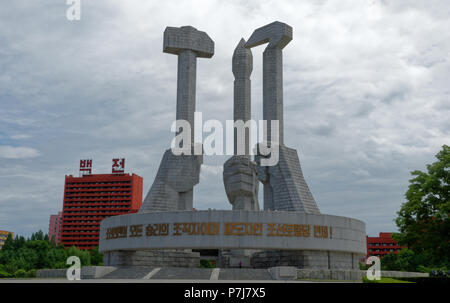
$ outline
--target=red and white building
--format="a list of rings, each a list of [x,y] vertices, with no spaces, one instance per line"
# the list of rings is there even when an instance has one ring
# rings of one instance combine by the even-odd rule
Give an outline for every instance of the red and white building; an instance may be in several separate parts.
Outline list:
[[[130,213],[134,213],[138,211],[142,203],[143,178],[135,174],[129,174],[124,172],[125,159],[113,159],[112,174],[92,174],[92,160],[80,160],[80,177],[75,177],[71,175],[65,177],[64,199],[63,204],[61,238],[61,243],[66,247],[76,246],[81,249],[92,249],[98,246],[100,223],[103,219],[112,216]]]
[[[384,232],[380,232],[378,237],[372,237],[366,236],[367,254],[366,259],[370,256],[376,256],[380,258],[387,254],[392,253],[396,254],[400,252],[402,248],[405,248],[405,246],[401,246],[391,237],[393,233]]]
[[[56,215],[50,215],[48,236],[50,240],[53,238],[57,244],[61,242],[61,237],[62,217],[62,212],[58,212],[58,214]]]

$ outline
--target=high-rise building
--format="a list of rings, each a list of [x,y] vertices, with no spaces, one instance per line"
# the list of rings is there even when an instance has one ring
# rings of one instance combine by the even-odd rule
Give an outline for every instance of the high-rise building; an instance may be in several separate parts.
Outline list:
[[[13,232],[6,231],[2,230],[0,230],[0,248],[1,250],[9,234],[11,234],[12,237],[14,237],[14,236]]]
[[[98,246],[100,223],[103,219],[112,216],[137,212],[142,204],[142,194],[143,178],[135,174],[127,174],[122,171],[115,169],[113,160],[113,174],[91,174],[91,171],[79,177],[75,177],[71,175],[65,177],[65,183],[62,219],[61,242],[65,247],[75,246],[81,249],[92,249]],[[80,172],[86,169],[86,165],[80,165]]]
[[[392,237],[392,233],[380,232],[378,237],[372,237],[366,236],[367,250],[367,258],[370,256],[374,256],[381,257],[388,254],[392,252],[395,254],[399,253],[404,246],[400,246]]]
[[[61,237],[62,217],[62,212],[58,212],[58,214],[56,215],[50,215],[48,236],[51,241],[53,237],[56,243],[60,243],[61,241]]]

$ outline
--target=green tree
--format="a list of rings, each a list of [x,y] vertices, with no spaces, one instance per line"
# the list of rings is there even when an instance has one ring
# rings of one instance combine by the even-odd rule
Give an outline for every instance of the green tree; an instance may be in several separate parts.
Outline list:
[[[431,164],[427,165],[427,172],[416,170],[411,173],[414,178],[410,180],[409,188],[405,195],[407,202],[403,203],[396,219],[396,223],[402,233],[393,236],[401,245],[407,245],[414,253],[429,256],[429,261],[435,265],[440,264],[450,264],[450,222],[449,218],[450,208],[450,196],[449,192],[450,184],[450,146],[444,145],[441,151],[436,155],[437,161]]]
[[[89,251],[79,249],[74,246],[73,246],[66,250],[66,259],[71,256],[76,256],[80,258],[81,265],[84,266],[90,266],[91,264]],[[65,265],[65,267],[69,267],[71,265]]]
[[[26,240],[23,236],[16,236],[15,240],[14,241],[14,250],[18,250],[23,247],[25,246]]]
[[[36,277],[36,269],[51,268],[66,268],[71,266],[65,263],[69,256],[76,256],[80,258],[81,266],[88,266],[92,264],[97,265],[101,264],[103,257],[98,251],[98,249],[91,251],[81,250],[75,247],[66,248],[60,244],[56,245],[55,240],[49,240],[48,236],[41,231],[39,231],[27,239],[21,236],[16,236],[14,240],[11,236],[8,236],[3,247],[0,251],[0,278],[15,277]]]
[[[42,230],[40,230],[37,232],[32,234],[31,238],[32,242],[34,240],[43,240],[45,239],[44,232],[43,234]]]
[[[392,252],[382,257],[381,262],[381,270],[405,271],[409,271],[414,272],[420,271],[420,268],[430,264],[429,259],[430,261],[429,255],[425,254],[418,254],[411,250],[406,248],[401,250],[401,252],[397,254],[392,253]]]
[[[8,234],[6,239],[2,248],[3,251],[11,250],[14,249],[15,241],[13,239],[11,234]],[[16,238],[17,240],[17,237]]]
[[[56,237],[54,236],[52,236],[49,241],[51,246],[54,247],[58,246],[57,245],[56,241]]]
[[[98,245],[97,247],[90,251],[91,255],[91,265],[95,266],[99,266],[103,265],[103,254],[99,253],[98,249]]]

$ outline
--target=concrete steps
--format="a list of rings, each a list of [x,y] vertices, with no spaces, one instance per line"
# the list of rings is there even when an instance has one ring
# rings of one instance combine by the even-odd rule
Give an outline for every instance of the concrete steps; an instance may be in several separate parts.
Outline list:
[[[169,267],[165,268],[161,268],[156,274],[151,277],[151,279],[179,279],[210,280],[212,269],[208,268],[186,268]]]
[[[104,279],[142,279],[148,275],[154,268],[155,267],[121,267],[110,273],[104,276],[100,278]]]
[[[199,280],[272,280],[272,277],[267,269],[234,268],[185,268],[169,267],[165,268],[143,267],[122,267],[102,277],[102,279],[156,279]]]

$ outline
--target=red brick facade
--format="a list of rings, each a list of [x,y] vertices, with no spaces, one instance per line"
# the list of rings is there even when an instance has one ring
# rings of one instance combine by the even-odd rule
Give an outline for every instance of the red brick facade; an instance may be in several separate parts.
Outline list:
[[[392,252],[395,254],[399,253],[404,246],[399,246],[397,242],[391,237],[392,233],[387,233],[381,232],[378,237],[372,237],[366,236],[367,250],[367,258],[370,256],[374,256],[381,257],[388,254]]]
[[[98,246],[100,222],[107,217],[129,213],[134,213],[138,211],[142,203],[143,178],[134,174],[93,174],[80,177],[66,176],[65,181],[62,230],[61,235],[61,243],[66,247],[76,246],[81,249],[92,249]]]

